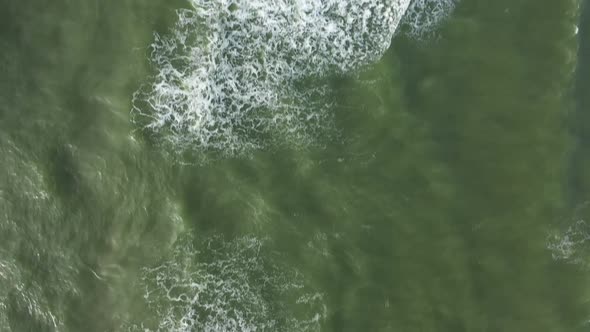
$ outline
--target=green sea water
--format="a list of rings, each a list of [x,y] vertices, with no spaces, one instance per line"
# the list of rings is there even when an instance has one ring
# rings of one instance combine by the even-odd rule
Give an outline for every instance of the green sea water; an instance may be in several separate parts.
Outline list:
[[[283,106],[254,113],[256,120],[283,113],[295,117],[258,132],[258,122],[235,117],[227,128],[241,140],[210,148],[198,141],[170,139],[193,129],[189,126],[155,131],[148,125],[154,117],[145,99],[161,68],[154,57],[154,40],[169,41],[178,30],[179,10],[191,8],[189,1],[89,0],[0,0],[0,331],[255,331],[534,332],[590,331],[590,172],[590,101],[590,3],[574,0],[462,0],[423,36],[408,22],[401,25],[386,52],[349,75],[330,75],[297,81],[275,80],[272,87],[293,92]],[[295,53],[284,57],[296,68],[301,65]],[[198,45],[200,29],[184,41]],[[196,88],[181,80],[180,91],[189,93]],[[218,105],[234,105],[225,91]],[[317,61],[304,65],[319,72]],[[224,142],[225,136],[213,136],[212,142]],[[166,105],[185,103],[187,99],[177,99]],[[240,12],[239,2],[227,10]]]

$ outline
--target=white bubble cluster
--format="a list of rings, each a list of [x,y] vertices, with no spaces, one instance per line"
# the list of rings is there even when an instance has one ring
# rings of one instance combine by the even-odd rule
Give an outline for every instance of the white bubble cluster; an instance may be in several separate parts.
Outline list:
[[[157,132],[164,132],[164,137],[175,145],[209,149],[233,154],[261,147],[268,143],[267,137],[277,134],[303,140],[326,124],[326,108],[329,103],[324,96],[327,85],[318,82],[327,75],[348,73],[377,60],[388,48],[394,33],[410,0],[247,0],[191,0],[192,8],[178,11],[179,20],[169,37],[156,36],[151,59],[158,71],[154,81],[136,94],[133,111],[141,118],[147,119],[147,128]]]
[[[326,308],[321,294],[310,290],[303,276],[294,269],[273,259],[266,250],[265,241],[251,236],[242,237],[231,241],[225,241],[221,236],[214,236],[200,243],[195,243],[189,238],[180,239],[172,258],[157,267],[144,269],[142,283],[145,288],[144,298],[148,305],[148,310],[153,316],[154,321],[142,320],[141,324],[130,327],[129,331],[155,331],[178,332],[198,331],[209,332],[217,331],[232,332],[263,331],[319,331],[321,322],[326,318]]]

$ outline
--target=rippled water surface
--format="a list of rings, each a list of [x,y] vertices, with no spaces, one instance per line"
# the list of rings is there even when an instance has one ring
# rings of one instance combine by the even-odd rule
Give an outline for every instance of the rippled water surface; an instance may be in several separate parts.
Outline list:
[[[163,331],[296,331],[392,331],[397,332],[590,331],[590,115],[590,4],[579,0],[155,0],[79,1],[1,0],[0,19],[0,331]]]

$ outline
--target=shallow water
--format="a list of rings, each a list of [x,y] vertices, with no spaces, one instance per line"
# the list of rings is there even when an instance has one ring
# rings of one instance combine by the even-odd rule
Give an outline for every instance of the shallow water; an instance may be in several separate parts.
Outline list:
[[[315,1],[307,0],[267,2],[193,1],[3,1],[0,17],[0,331],[587,331],[589,327],[590,235],[586,137],[588,20],[579,25],[579,0],[517,0]]]

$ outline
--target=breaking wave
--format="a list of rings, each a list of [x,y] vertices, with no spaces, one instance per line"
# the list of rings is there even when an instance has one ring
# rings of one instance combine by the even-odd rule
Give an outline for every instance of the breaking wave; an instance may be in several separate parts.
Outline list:
[[[152,132],[157,133],[174,147],[180,149],[213,151],[228,155],[234,155],[266,147],[281,141],[304,145],[312,144],[320,134],[328,132],[332,122],[330,89],[327,80],[330,76],[351,74],[379,59],[389,47],[395,32],[403,19],[404,25],[414,27],[408,31],[413,34],[438,22],[439,14],[454,5],[454,0],[275,0],[260,0],[240,1],[232,0],[190,0],[191,8],[178,10],[178,21],[170,34],[165,36],[156,35],[152,48],[151,60],[157,72],[151,83],[144,86],[135,94],[133,112],[135,121]],[[409,7],[409,14],[403,17]]]

